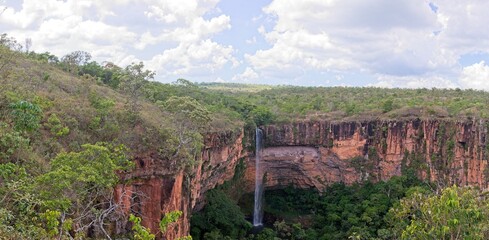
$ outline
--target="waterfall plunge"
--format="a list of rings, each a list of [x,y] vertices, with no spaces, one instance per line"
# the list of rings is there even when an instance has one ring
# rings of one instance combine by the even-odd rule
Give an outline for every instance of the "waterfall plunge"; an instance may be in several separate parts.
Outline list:
[[[256,145],[255,152],[255,190],[254,203],[253,226],[261,226],[263,225],[262,221],[263,217],[262,201],[263,195],[263,170],[261,167],[260,161],[262,146],[262,138],[263,133],[261,129],[257,128],[256,131],[256,136],[255,141]]]

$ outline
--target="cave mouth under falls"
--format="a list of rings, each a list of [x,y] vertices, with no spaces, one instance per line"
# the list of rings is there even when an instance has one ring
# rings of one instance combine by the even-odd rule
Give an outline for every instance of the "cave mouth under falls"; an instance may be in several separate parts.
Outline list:
[[[260,128],[256,128],[255,137],[255,184],[254,203],[253,222],[253,226],[257,227],[263,225],[263,170],[261,167],[261,154],[263,143],[263,132]]]

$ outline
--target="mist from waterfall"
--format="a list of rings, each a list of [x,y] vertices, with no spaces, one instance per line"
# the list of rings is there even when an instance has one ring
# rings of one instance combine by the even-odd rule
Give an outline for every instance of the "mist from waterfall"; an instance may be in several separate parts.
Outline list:
[[[263,138],[263,134],[262,129],[256,128],[255,141],[256,145],[255,152],[255,188],[254,203],[253,226],[260,226],[264,224],[262,223],[263,217],[263,211],[262,207],[263,199],[263,169],[261,168],[261,164],[260,160],[263,143],[262,142]]]

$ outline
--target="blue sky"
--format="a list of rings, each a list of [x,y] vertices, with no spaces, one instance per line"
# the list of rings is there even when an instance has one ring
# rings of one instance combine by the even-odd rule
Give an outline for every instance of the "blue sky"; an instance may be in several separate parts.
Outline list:
[[[471,88],[489,90],[489,30],[486,25],[489,20],[489,2],[481,0],[397,0],[365,0],[361,1],[345,0],[175,0],[43,0],[0,0],[0,32],[6,33],[22,42],[27,38],[32,39],[32,49],[38,52],[48,51],[59,56],[78,50],[89,51],[97,62],[110,61],[122,66],[135,62],[143,61],[146,67],[157,72],[156,81],[173,82],[180,77],[197,82],[228,82],[317,86],[368,86],[416,88],[423,87]]]

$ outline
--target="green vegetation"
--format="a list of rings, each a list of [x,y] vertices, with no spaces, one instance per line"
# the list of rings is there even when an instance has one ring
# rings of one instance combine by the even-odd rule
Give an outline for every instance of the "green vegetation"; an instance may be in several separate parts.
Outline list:
[[[74,236],[83,237],[87,228],[97,228],[107,236],[106,224],[116,216],[116,207],[112,206],[113,188],[118,181],[116,171],[128,169],[132,163],[126,158],[124,146],[114,146],[104,143],[99,143],[95,145],[85,144],[82,152],[59,153],[50,163],[49,170],[41,174],[29,173],[27,164],[0,163],[0,193],[2,197],[0,201],[1,205],[0,210],[6,217],[0,224],[0,236],[15,236],[20,239],[38,238],[44,236],[64,238],[70,235],[69,231],[74,231]],[[73,226],[78,226],[74,230]]]
[[[401,199],[414,183],[408,183],[406,178],[396,177],[387,182],[381,182],[376,184],[368,183],[361,185],[346,186],[342,184],[336,184],[326,189],[325,193],[321,195],[314,189],[297,189],[290,187],[280,190],[265,191],[265,229],[257,235],[250,234],[238,236],[228,234],[243,228],[238,226],[227,226],[226,231],[215,225],[211,228],[203,228],[203,226],[210,226],[212,222],[217,221],[233,222],[243,218],[235,214],[223,219],[222,210],[232,208],[229,200],[224,200],[226,196],[216,199],[209,200],[208,205],[200,212],[194,215],[191,223],[193,237],[204,236],[200,239],[239,239],[277,239],[348,239],[352,237],[356,239],[391,239],[392,234],[389,226],[389,222],[384,219],[390,208]],[[248,215],[252,215],[252,206],[242,206]],[[253,198],[251,193],[242,203],[248,204]],[[211,203],[213,207],[208,207]]]
[[[149,231],[151,230],[141,225],[141,218],[137,217],[130,213],[129,220],[132,224],[132,229],[134,233],[133,238],[135,240],[153,240],[157,237]],[[161,233],[165,233],[168,229],[174,223],[181,217],[182,213],[181,211],[173,211],[166,214],[161,220],[159,225]],[[192,240],[192,236],[182,237],[176,240]]]
[[[280,86],[270,87],[269,89],[257,87],[254,91],[249,91],[253,86],[244,87],[239,92],[238,83],[234,89],[231,84],[200,84],[200,88],[205,88],[212,92],[218,92],[228,96],[234,96],[241,101],[256,106],[261,106],[270,110],[278,122],[287,122],[299,119],[329,119],[333,120],[344,119],[388,118],[423,117],[463,118],[470,117],[489,117],[489,110],[485,107],[489,102],[489,94],[483,91],[453,89],[387,89],[368,87],[360,88],[338,87],[310,87]]]
[[[215,189],[207,192],[206,196],[207,200],[207,204],[202,211],[194,214],[191,220],[191,234],[194,239],[238,239],[243,237],[246,235],[247,231],[251,229],[251,223],[245,220],[244,214],[240,210],[240,208],[221,190]]]
[[[321,196],[317,191],[289,188],[282,190],[266,191],[265,196],[266,202],[265,215],[270,215],[274,222],[268,223],[278,235],[284,235],[276,225],[286,225],[295,230],[297,235],[301,228],[304,233],[302,237],[288,238],[283,239],[390,239],[390,233],[389,222],[384,219],[390,208],[402,198],[411,187],[421,185],[421,182],[411,181],[404,177],[395,177],[386,182],[357,184],[349,187],[338,183],[327,188]]]
[[[154,153],[160,164],[175,172],[183,170],[189,179],[203,147],[204,135],[210,132],[244,130],[250,133],[256,126],[300,120],[359,120],[375,118],[489,118],[489,93],[474,90],[349,88],[340,87],[324,88],[207,83],[196,84],[182,78],[169,85],[152,81],[156,73],[145,69],[143,63],[134,63],[124,67],[92,61],[89,53],[76,51],[59,58],[49,53],[21,52],[21,45],[3,33],[0,37],[0,238],[19,239],[79,239],[111,236],[112,223],[121,219],[130,221],[133,232],[126,236],[135,239],[152,239],[156,236],[141,225],[141,216],[122,214],[114,199],[113,187],[122,181],[119,175],[133,169],[131,158],[143,153]],[[192,235],[197,239],[447,239],[484,239],[488,237],[489,213],[486,196],[477,190],[454,187],[432,191],[414,177],[425,167],[419,155],[406,153],[402,169],[404,176],[384,182],[347,186],[340,184],[332,185],[323,195],[314,191],[289,188],[267,192],[266,203],[267,226],[259,234],[250,234],[251,225],[244,218],[250,211],[242,211],[231,198],[241,195],[239,179],[244,173],[244,163],[239,164],[234,178],[220,188],[207,192],[208,205],[192,217]],[[181,212],[172,212],[162,216],[159,232],[167,232],[181,216]],[[445,143],[448,150],[454,149],[457,143],[451,138],[445,142],[444,136],[454,136],[454,131],[442,126],[436,142]],[[355,158],[350,160],[360,173],[373,167],[365,158]],[[442,161],[442,156],[431,156],[437,170],[447,169],[441,163],[454,161],[449,150],[448,161]],[[377,152],[369,148],[370,161],[376,161]],[[380,139],[383,153],[387,150],[387,143]]]
[[[224,83],[206,83],[196,84],[184,79],[179,79],[171,84],[164,84],[152,81],[155,75],[152,71],[145,70],[143,63],[134,63],[125,67],[120,67],[108,62],[102,64],[92,61],[89,53],[78,51],[70,53],[59,59],[49,53],[17,52],[8,50],[20,48],[14,40],[2,35],[2,51],[7,53],[0,61],[4,61],[3,74],[16,73],[15,66],[37,63],[41,70],[37,75],[44,84],[58,78],[53,68],[60,69],[95,84],[109,87],[125,95],[124,99],[105,99],[126,106],[126,118],[136,124],[145,111],[145,102],[161,105],[172,97],[185,97],[195,100],[210,113],[210,120],[207,130],[234,129],[241,127],[244,122],[253,122],[258,125],[280,122],[287,122],[304,119],[327,119],[331,120],[348,119],[424,117],[464,118],[471,117],[489,117],[489,110],[485,107],[489,102],[489,94],[482,91],[453,89],[383,89],[379,88],[313,87],[251,85]],[[18,55],[29,59],[29,63],[16,63]],[[97,118],[93,125],[97,125]]]
[[[210,224],[216,221],[222,221],[229,223],[242,220],[242,214],[230,215],[223,215],[223,209],[238,208],[230,203],[225,195],[211,200],[212,207],[206,207],[203,211],[196,214],[192,222],[192,234],[199,239],[247,239],[251,240],[304,239],[454,239],[487,239],[489,235],[489,206],[486,194],[481,194],[480,190],[469,188],[449,187],[439,191],[433,191],[430,185],[403,177],[395,177],[386,182],[357,184],[352,186],[346,186],[342,184],[335,184],[326,189],[323,195],[312,189],[297,189],[290,187],[280,190],[265,191],[266,202],[265,211],[265,228],[257,234],[250,233],[238,235],[232,233],[243,230],[242,226],[229,224],[225,227]],[[250,215],[252,210],[244,206],[245,211]],[[213,226],[206,229],[202,226]]]
[[[20,47],[14,40],[2,34],[0,45],[0,238],[17,239],[79,239],[102,237],[110,238],[115,221],[125,222],[130,219],[121,210],[114,198],[114,186],[121,182],[119,174],[132,170],[132,157],[146,151],[158,153],[157,157],[168,162],[175,172],[194,163],[203,143],[202,134],[208,131],[216,115],[194,99],[177,96],[152,100],[145,98],[154,73],[144,69],[142,63],[132,64],[124,69],[109,63],[104,66],[92,61],[88,53],[77,51],[59,59],[51,54],[19,51]],[[182,213],[172,213],[163,216],[160,226],[162,233],[171,227]],[[143,228],[133,230],[142,234]]]
[[[475,189],[453,186],[444,189],[440,192],[435,194],[425,190],[416,188],[411,190],[410,193],[390,210],[388,218],[392,227],[393,236],[397,239],[489,239],[489,209],[487,196]]]

